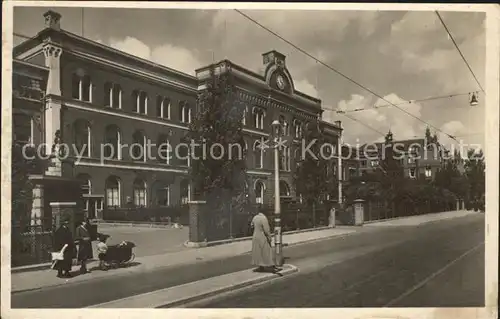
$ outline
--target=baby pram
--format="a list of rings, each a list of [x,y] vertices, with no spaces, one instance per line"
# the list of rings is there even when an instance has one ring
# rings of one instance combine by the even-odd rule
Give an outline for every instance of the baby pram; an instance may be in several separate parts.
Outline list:
[[[135,259],[135,255],[133,253],[133,249],[136,245],[133,243],[128,241],[124,241],[117,245],[110,245],[105,253],[100,257],[106,265],[114,268],[126,266],[127,264],[131,262]]]

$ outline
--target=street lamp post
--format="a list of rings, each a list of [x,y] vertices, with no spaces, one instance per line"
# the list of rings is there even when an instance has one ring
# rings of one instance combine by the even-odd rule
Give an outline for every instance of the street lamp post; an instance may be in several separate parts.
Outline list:
[[[282,238],[281,223],[280,196],[279,173],[279,141],[281,124],[278,120],[274,120],[272,123],[275,141],[276,142],[274,156],[274,169],[275,189],[274,222],[275,220],[274,228],[275,254],[276,262],[277,266],[283,266]]]

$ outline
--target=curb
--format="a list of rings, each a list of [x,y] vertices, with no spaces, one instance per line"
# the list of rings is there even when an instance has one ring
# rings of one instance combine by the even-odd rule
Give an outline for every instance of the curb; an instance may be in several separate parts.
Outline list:
[[[411,216],[407,216],[397,217],[385,219],[374,220],[368,221],[364,221],[363,224],[370,224],[384,222],[389,221],[393,221],[401,219],[416,217],[423,216],[435,215],[440,214],[452,212],[457,212],[470,211],[468,210],[459,210],[457,211],[446,211],[440,212],[415,215]],[[445,219],[439,219],[442,220],[447,220]],[[434,220],[436,221],[440,221],[438,220]],[[430,221],[430,222],[434,222],[434,221]]]
[[[274,279],[280,278],[287,275],[298,272],[298,267],[291,265],[283,265],[291,268],[285,269],[279,273],[282,276],[278,276],[271,274],[268,276],[251,280],[246,281],[219,289],[197,295],[192,297],[186,298],[181,299],[158,306],[153,308],[168,308],[177,307],[181,305],[198,301],[211,297],[215,295],[224,293],[229,291],[241,289],[250,286],[264,282],[270,281]]]
[[[52,264],[51,262],[49,263],[37,264],[33,265],[29,265],[11,268],[11,274],[27,272],[34,271],[51,269],[50,268]],[[95,262],[98,260],[96,259],[92,259],[88,260],[87,265],[90,263]]]
[[[220,240],[208,242],[194,242],[186,241],[184,244],[185,247],[192,248],[210,247],[215,246],[238,242],[244,241],[253,239],[251,235],[246,237],[243,237],[230,239]],[[283,232],[283,235],[289,235],[293,234],[311,232],[315,231],[319,231],[334,228],[336,227],[324,226],[321,227],[313,228]]]
[[[461,218],[469,216],[480,212],[476,212],[464,210],[456,211],[458,212],[466,212],[470,213],[465,215],[459,216],[452,216],[448,218],[442,218],[433,220],[429,220],[421,222],[420,224],[414,225],[389,225],[385,227],[418,227],[420,226],[438,222],[457,218]],[[404,217],[397,217],[395,218],[387,219],[364,222],[364,224],[374,224],[381,223],[389,221],[394,221],[406,218]],[[410,216],[411,217],[415,217],[429,215],[440,214],[445,213],[447,212],[439,212],[441,213],[424,214],[420,215]]]
[[[239,283],[235,284],[226,285],[222,287],[218,287],[214,289],[204,291],[191,296],[184,297],[180,297],[172,301],[158,302],[152,304],[148,304],[147,308],[167,308],[178,307],[182,305],[198,301],[218,295],[226,292],[240,289],[257,284],[269,281],[294,273],[298,272],[298,267],[289,264],[285,264],[282,271],[278,275],[270,273],[261,277],[249,279]],[[164,292],[189,285],[193,285],[200,281],[196,281],[181,285],[155,291],[139,295],[129,297],[117,300],[125,303],[128,300],[132,300],[142,298],[149,300],[148,296]],[[108,302],[90,306],[86,308],[110,308],[108,307],[117,308],[113,306],[117,301]],[[203,280],[210,280],[217,277],[211,277]],[[249,269],[245,271],[252,271]]]

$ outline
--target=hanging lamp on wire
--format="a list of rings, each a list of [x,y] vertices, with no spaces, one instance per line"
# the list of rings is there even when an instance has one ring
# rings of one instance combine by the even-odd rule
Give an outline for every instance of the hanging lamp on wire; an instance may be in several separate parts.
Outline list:
[[[479,104],[478,99],[478,92],[472,92],[470,95],[470,97],[469,102],[471,106],[477,106]]]

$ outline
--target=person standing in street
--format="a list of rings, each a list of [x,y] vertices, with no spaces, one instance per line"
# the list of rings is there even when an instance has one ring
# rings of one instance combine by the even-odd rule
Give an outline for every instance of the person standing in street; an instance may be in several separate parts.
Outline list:
[[[261,212],[260,212],[254,216],[251,222],[251,226],[253,227],[252,248],[252,264],[258,267],[256,271],[263,272],[276,272],[280,270],[280,269],[276,267],[273,258],[272,245],[271,243],[272,241],[269,222],[266,216]]]
[[[81,274],[89,273],[87,266],[87,261],[93,258],[93,251],[91,241],[90,233],[88,229],[89,224],[88,220],[84,220],[81,224],[76,230],[75,240],[77,241],[79,246],[78,249],[78,260],[81,266],[80,271]]]
[[[54,266],[54,269],[57,269],[58,272],[57,277],[62,278],[67,278],[71,277],[72,260],[76,255],[76,247],[74,243],[73,237],[68,225],[69,225],[69,219],[64,217],[61,221],[61,225],[54,234],[54,249],[58,251],[62,250],[62,249],[66,244],[67,246],[63,254],[63,260],[58,260]]]

